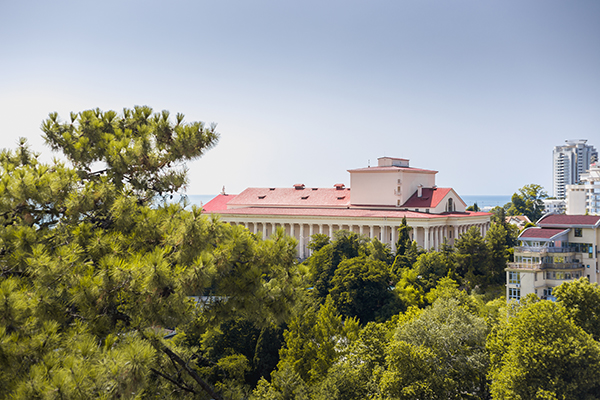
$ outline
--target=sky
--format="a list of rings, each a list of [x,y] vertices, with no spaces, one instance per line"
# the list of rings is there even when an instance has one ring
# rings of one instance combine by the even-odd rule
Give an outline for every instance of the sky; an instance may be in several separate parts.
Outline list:
[[[95,108],[118,111],[138,105],[185,114],[186,120],[218,124],[219,144],[189,165],[188,194],[218,194],[224,185],[228,193],[239,193],[247,187],[289,187],[299,182],[311,187],[331,187],[337,183],[351,184],[348,169],[377,165],[377,157],[388,156],[410,159],[411,166],[439,171],[436,183],[465,195],[510,195],[526,184],[535,183],[552,192],[552,148],[568,139],[588,139],[588,143],[600,148],[600,0],[498,0],[240,1],[228,0],[112,1],[0,1],[0,148],[14,148],[19,137],[25,137],[45,162],[58,155],[45,146],[39,126],[51,111],[67,120],[70,113]]]

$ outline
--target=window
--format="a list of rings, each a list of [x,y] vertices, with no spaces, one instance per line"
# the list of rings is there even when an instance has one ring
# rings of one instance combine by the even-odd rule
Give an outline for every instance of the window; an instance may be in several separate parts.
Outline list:
[[[549,288],[545,288],[543,291],[543,295],[544,297],[551,296],[552,296],[552,289],[554,288],[550,287]]]
[[[509,271],[509,284],[519,284],[520,282],[520,273],[518,272],[513,271]]]
[[[520,300],[520,289],[518,288],[509,288],[509,300],[513,300],[512,299],[519,301],[517,300]]]
[[[447,207],[447,211],[450,212],[454,211],[454,208],[453,199],[451,198],[448,199]]]
[[[575,237],[582,237],[582,228],[576,228],[575,227],[574,232]]]

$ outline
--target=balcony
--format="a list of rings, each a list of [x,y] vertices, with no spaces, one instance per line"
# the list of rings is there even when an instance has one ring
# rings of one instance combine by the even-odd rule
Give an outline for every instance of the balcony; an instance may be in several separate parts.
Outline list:
[[[539,247],[531,246],[518,246],[514,248],[515,253],[518,252],[544,253],[571,253],[575,251],[569,248],[557,247],[547,247],[537,246]]]
[[[507,264],[507,269],[516,269],[533,271],[552,270],[565,270],[582,269],[584,268],[583,264],[579,263],[548,263],[544,262],[540,263],[520,263],[515,262]]]

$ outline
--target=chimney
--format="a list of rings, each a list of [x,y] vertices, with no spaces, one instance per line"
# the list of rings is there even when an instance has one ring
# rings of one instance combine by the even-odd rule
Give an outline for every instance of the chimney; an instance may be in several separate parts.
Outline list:
[[[418,185],[418,190],[417,195],[420,199],[422,196],[422,191],[423,185],[419,184],[421,185]]]

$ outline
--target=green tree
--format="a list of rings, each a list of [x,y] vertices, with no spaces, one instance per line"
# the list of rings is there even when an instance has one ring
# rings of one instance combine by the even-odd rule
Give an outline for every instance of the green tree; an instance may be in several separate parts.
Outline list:
[[[392,342],[386,355],[387,367],[382,376],[380,385],[383,398],[411,399],[415,398],[438,399],[487,398],[486,378],[488,362],[485,346],[488,329],[484,320],[468,311],[456,299],[439,299],[430,307],[408,320],[399,324]]]
[[[399,311],[401,304],[390,287],[390,279],[389,266],[381,261],[373,260],[366,257],[356,257],[342,261],[336,270],[332,283],[330,294],[334,304],[339,313],[345,317],[356,317],[362,324],[381,318],[389,317]]]
[[[491,392],[494,398],[504,399],[596,399],[600,390],[600,384],[597,377],[600,372],[600,345],[570,319],[567,310],[560,304],[548,301],[526,302],[511,316],[501,318],[501,322],[488,337],[487,344],[491,362],[489,377],[491,381]]]
[[[410,232],[411,234],[412,228],[407,223],[406,217],[403,217],[400,225],[397,230],[398,230],[398,238],[396,244],[396,255],[405,255],[407,251],[411,246],[412,242]]]
[[[343,319],[337,312],[331,297],[327,297],[326,301],[316,311],[313,307],[292,320],[284,333],[285,345],[280,352],[280,361],[277,369],[281,371],[285,369],[284,365],[289,365],[300,377],[303,381],[310,385],[319,381],[325,377],[330,367],[338,360],[347,353],[349,344],[357,338],[359,329],[358,323],[354,318]]]
[[[490,252],[489,247],[482,236],[480,230],[476,227],[472,227],[455,241],[456,255],[456,273],[463,279],[465,284],[471,289],[477,286],[484,286],[488,283]]]
[[[473,205],[466,208],[467,211],[471,211],[476,212],[480,211],[480,209],[477,204],[476,201]]]
[[[565,282],[553,290],[553,294],[569,313],[572,317],[575,323],[591,335],[596,340],[600,340],[600,286],[596,283],[591,283],[583,277],[577,280],[569,282]]]
[[[428,291],[436,286],[438,280],[449,275],[454,268],[453,258],[447,253],[432,251],[419,255],[413,267],[419,277],[422,286],[425,291]]]
[[[309,268],[312,281],[314,285],[314,294],[320,301],[324,301],[332,287],[331,281],[339,264],[344,260],[364,255],[368,252],[367,247],[367,241],[356,233],[343,230],[334,233],[334,238],[331,243],[324,246],[314,253],[306,262]]]
[[[485,241],[488,246],[489,252],[489,266],[487,279],[490,284],[497,284],[504,283],[506,278],[505,270],[510,257],[511,251],[507,243],[511,241],[510,234],[505,228],[503,224],[493,223],[485,236]]]
[[[505,204],[507,215],[524,215],[534,222],[538,220],[543,215],[544,209],[544,204],[542,200],[548,197],[547,193],[543,188],[543,187],[537,184],[528,184],[519,189],[518,193],[514,193],[511,199],[511,203]]]
[[[154,114],[146,107],[137,107],[119,114],[94,110],[71,115],[71,123],[61,123],[55,113],[41,126],[52,149],[63,151],[72,166],[59,162],[43,165],[22,140],[15,151],[4,150],[0,156],[0,397],[27,398],[53,397],[108,398],[144,396],[197,397],[203,390],[215,399],[223,398],[198,371],[202,352],[187,343],[185,333],[165,341],[166,328],[188,333],[191,326],[211,326],[239,314],[249,317],[257,324],[282,323],[288,316],[302,285],[295,262],[295,242],[278,231],[271,239],[262,242],[242,227],[233,227],[203,216],[199,207],[187,212],[180,204],[161,203],[156,197],[179,190],[186,183],[184,161],[194,159],[216,143],[218,135],[200,123],[186,124],[180,114],[172,124],[166,112]],[[218,361],[234,375],[247,368],[240,357]],[[99,171],[90,170],[97,161],[106,167]]]
[[[312,235],[309,243],[307,247],[313,252],[315,252],[319,250],[330,243],[330,239],[328,235],[322,234],[315,234],[313,235]]]

